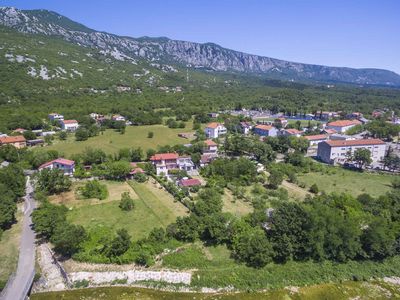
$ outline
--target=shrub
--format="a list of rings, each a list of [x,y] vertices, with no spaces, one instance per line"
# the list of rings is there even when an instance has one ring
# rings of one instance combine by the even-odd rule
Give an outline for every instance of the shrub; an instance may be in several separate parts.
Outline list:
[[[149,131],[147,137],[149,138],[153,138],[154,136],[154,132],[150,131],[150,133]]]
[[[319,192],[319,188],[318,188],[317,184],[314,183],[309,189],[309,191],[315,194],[317,194]]]
[[[96,198],[100,200],[101,200],[105,199],[108,195],[108,193],[106,185],[102,184],[97,180],[92,180],[94,181],[88,181],[80,190],[83,197],[88,199],[91,198]]]
[[[127,211],[131,211],[134,207],[135,205],[133,199],[130,197],[129,192],[125,192],[121,194],[121,200],[119,206],[122,210]]]
[[[147,181],[148,179],[148,178],[145,174],[141,173],[138,173],[134,175],[133,178],[136,181],[140,183],[143,183]]]

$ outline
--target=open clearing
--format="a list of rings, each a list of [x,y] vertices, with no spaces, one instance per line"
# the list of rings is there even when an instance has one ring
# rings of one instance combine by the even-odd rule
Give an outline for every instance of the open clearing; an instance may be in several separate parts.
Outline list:
[[[223,203],[223,212],[229,212],[236,216],[242,216],[247,214],[253,211],[253,209],[251,203],[243,201],[242,199],[236,199],[228,189],[225,189],[224,194],[222,197]]]
[[[178,133],[185,133],[194,132],[192,129],[192,122],[186,122],[186,128],[171,129],[166,126],[162,125],[134,126],[127,126],[125,134],[121,134],[111,129],[109,129],[100,134],[85,141],[76,142],[73,134],[69,136],[66,141],[55,140],[53,145],[36,149],[56,150],[63,154],[64,156],[69,157],[73,154],[81,153],[85,148],[89,147],[102,149],[104,151],[108,154],[116,153],[120,148],[136,148],[140,147],[145,151],[151,148],[157,149],[157,146],[183,144],[190,143],[190,140],[178,137]],[[147,136],[150,131],[154,133],[154,138],[148,138]]]
[[[94,228],[98,226],[105,227],[115,230],[122,228],[126,228],[134,240],[145,237],[155,227],[165,227],[174,222],[177,216],[182,216],[187,214],[187,210],[181,203],[177,202],[165,191],[156,187],[153,183],[139,183],[132,181],[128,182],[119,182],[105,181],[109,191],[109,195],[107,199],[103,200],[91,199],[77,199],[75,191],[80,184],[75,184],[72,191],[56,196],[51,196],[50,202],[64,204],[70,209],[67,216],[72,223],[81,225],[88,229]],[[119,207],[119,202],[121,197],[121,193],[128,190],[135,202],[135,208],[130,212],[122,211]]]
[[[313,172],[298,176],[299,181],[306,183],[306,190],[315,182],[318,186],[320,191],[324,191],[328,193],[335,192],[341,193],[344,192],[352,194],[353,196],[357,196],[361,194],[366,193],[376,197],[384,194],[391,189],[391,183],[396,177],[392,175],[372,173],[352,171],[339,168],[335,168],[337,169],[329,174],[317,172]]]
[[[21,210],[23,205],[18,205],[18,211],[16,215],[17,223],[13,224],[11,228],[3,232],[0,242],[0,290],[7,281],[9,277],[16,269],[18,260],[20,240],[21,235],[22,223],[22,214]]]

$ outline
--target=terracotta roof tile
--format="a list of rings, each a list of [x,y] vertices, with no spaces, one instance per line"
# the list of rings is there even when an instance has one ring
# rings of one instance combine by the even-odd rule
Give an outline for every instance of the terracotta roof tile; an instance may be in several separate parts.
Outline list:
[[[385,142],[379,139],[361,139],[357,140],[330,140],[325,142],[332,147],[352,146],[377,145],[385,145]]]

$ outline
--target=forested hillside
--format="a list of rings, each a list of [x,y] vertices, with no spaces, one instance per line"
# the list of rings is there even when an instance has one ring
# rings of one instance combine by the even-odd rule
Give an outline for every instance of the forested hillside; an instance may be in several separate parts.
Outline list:
[[[124,58],[114,53],[106,53],[86,47],[74,45],[59,38],[19,33],[8,28],[0,27],[0,131],[5,131],[19,127],[31,127],[32,119],[42,118],[52,111],[63,113],[68,118],[76,118],[94,111],[101,113],[120,112],[132,119],[141,119],[141,123],[149,123],[152,116],[191,114],[221,109],[234,108],[238,106],[270,109],[274,111],[303,112],[311,112],[322,109],[327,110],[357,110],[369,112],[376,108],[386,107],[396,109],[400,108],[400,91],[396,89],[371,88],[340,85],[336,86],[310,85],[273,80],[257,76],[202,71],[164,64],[150,63],[145,60]]]

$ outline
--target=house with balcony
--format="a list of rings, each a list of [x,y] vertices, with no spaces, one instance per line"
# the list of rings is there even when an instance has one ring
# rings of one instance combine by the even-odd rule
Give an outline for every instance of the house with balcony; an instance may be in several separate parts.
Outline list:
[[[74,174],[75,168],[75,163],[73,160],[69,160],[64,158],[60,158],[53,160],[43,164],[39,166],[38,170],[41,171],[45,169],[51,169],[49,170],[55,169],[62,170],[64,174],[64,175],[71,176]]]
[[[215,122],[212,122],[207,125],[205,129],[205,133],[208,138],[217,138],[227,133],[227,129],[226,128],[223,124]]]
[[[77,130],[79,126],[79,125],[78,121],[74,120],[62,120],[60,121],[61,129],[63,130],[72,132]]]

